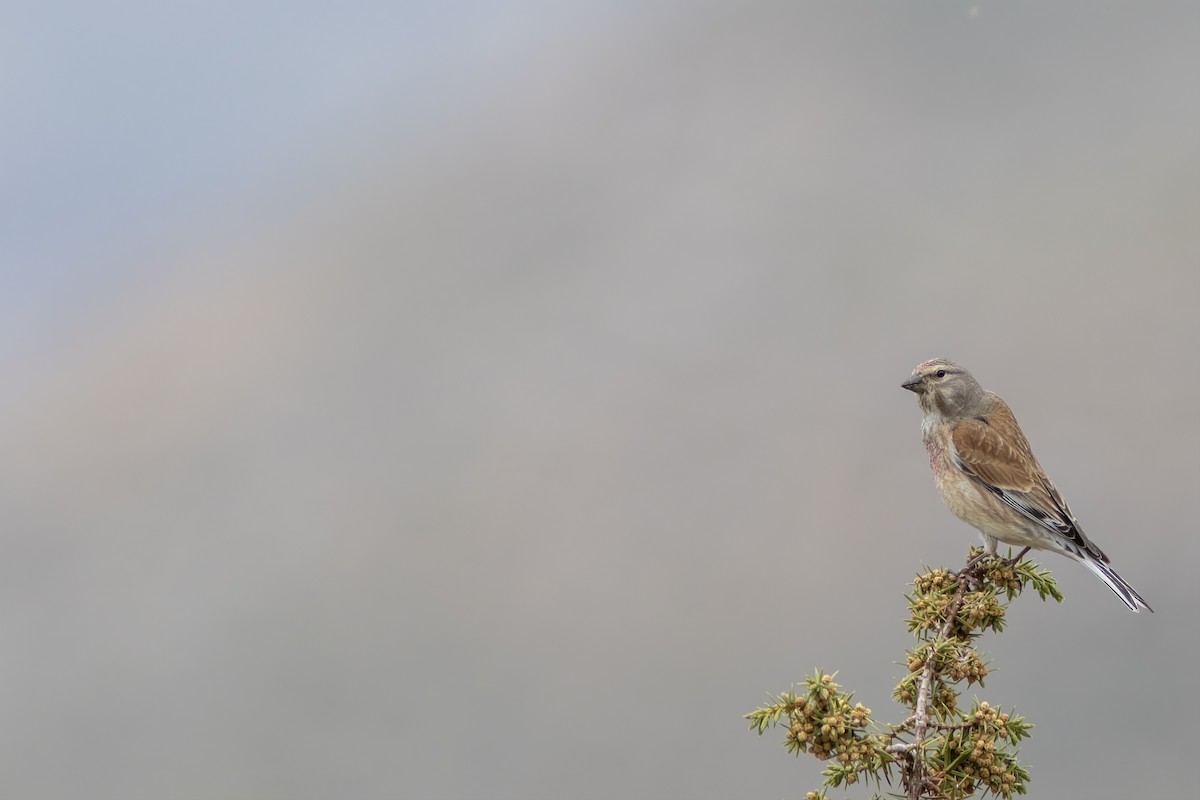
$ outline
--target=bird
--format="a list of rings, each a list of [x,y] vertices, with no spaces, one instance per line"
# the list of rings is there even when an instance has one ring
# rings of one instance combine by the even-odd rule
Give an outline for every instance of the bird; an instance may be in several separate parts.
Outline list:
[[[914,393],[923,415],[922,436],[939,495],[951,512],[981,533],[987,555],[996,556],[998,542],[1023,548],[1011,562],[1016,563],[1031,549],[1059,553],[1081,564],[1103,581],[1132,611],[1152,610],[1143,597],[1113,570],[1107,555],[1086,536],[1066,501],[1037,460],[1010,407],[1002,398],[987,390],[963,367],[945,358],[935,358],[919,363],[901,387]]]

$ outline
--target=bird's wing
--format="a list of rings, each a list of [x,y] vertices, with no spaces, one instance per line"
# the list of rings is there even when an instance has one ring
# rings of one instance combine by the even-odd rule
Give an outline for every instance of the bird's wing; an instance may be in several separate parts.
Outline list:
[[[1030,520],[1082,550],[1106,560],[1101,552],[1083,534],[1065,501],[1042,470],[1015,418],[1006,405],[998,397],[985,417],[961,419],[953,427],[954,462],[971,478],[1006,504]]]

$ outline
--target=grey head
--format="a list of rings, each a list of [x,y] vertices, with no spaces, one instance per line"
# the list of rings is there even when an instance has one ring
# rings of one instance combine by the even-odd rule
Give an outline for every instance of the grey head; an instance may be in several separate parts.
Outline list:
[[[987,405],[987,393],[967,370],[954,362],[944,358],[934,358],[918,364],[909,378],[900,386],[915,393],[920,407],[925,414],[936,414],[950,419],[982,415]]]

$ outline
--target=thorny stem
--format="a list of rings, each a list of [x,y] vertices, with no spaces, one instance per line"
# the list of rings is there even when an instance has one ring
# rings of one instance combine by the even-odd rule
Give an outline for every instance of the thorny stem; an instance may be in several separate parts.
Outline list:
[[[975,724],[974,721],[969,720],[965,722],[953,723],[945,723],[927,719],[927,728],[931,728],[939,730],[953,730],[971,727]],[[892,738],[896,738],[907,729],[913,727],[917,718],[915,714],[893,727]]]
[[[930,644],[930,654],[923,667],[917,695],[915,713],[910,719],[913,725],[914,739],[905,749],[910,753],[912,767],[908,790],[909,800],[919,800],[927,779],[924,773],[924,761],[922,757],[922,748],[925,735],[930,727],[940,727],[940,723],[932,722],[929,717],[928,707],[936,661],[934,655],[938,642],[949,638],[975,568],[981,559],[973,559],[957,574],[958,588],[946,611],[946,620],[937,636]]]

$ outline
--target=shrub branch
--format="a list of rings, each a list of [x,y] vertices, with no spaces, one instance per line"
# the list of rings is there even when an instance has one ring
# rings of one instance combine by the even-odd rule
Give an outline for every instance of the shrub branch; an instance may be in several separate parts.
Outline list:
[[[914,579],[907,625],[919,643],[906,654],[907,674],[896,687],[892,697],[910,709],[909,717],[891,726],[871,719],[871,712],[833,681],[835,676],[818,670],[804,680],[801,692],[795,687],[745,716],[760,735],[771,727],[785,727],[784,748],[798,755],[805,752],[830,763],[823,772],[825,788],[871,782],[878,788],[892,784],[894,771],[907,800],[958,800],[980,794],[1008,799],[1025,793],[1029,774],[1016,760],[1017,746],[1032,726],[1017,715],[977,700],[966,710],[958,708],[959,684],[982,684],[989,667],[974,645],[984,631],[1002,632],[1007,604],[1026,588],[1033,588],[1042,599],[1063,600],[1050,574],[1031,562],[998,559],[973,548],[965,566],[955,574],[943,569],[927,569]],[[823,792],[808,792],[808,800],[824,800]]]

